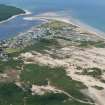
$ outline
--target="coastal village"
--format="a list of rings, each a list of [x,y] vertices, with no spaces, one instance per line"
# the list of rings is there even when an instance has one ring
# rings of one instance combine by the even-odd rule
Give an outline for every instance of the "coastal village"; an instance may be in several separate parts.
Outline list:
[[[81,33],[78,32],[80,31],[77,26],[71,24],[70,27],[68,24],[68,27],[63,27],[60,29],[52,30],[51,27],[43,27],[43,25],[38,27],[33,27],[28,31],[24,33],[22,33],[17,36],[12,38],[13,39],[4,40],[0,41],[0,58],[7,59],[8,57],[8,52],[5,52],[6,49],[14,49],[23,48],[36,42],[41,39],[45,37],[53,38],[54,37],[61,37],[63,36],[63,38],[68,38],[69,41],[69,38],[72,38],[72,40],[84,41],[85,40],[90,41],[94,41],[94,35],[93,38],[88,37],[88,35],[87,35],[80,37],[82,36],[78,34],[81,34],[83,33]],[[77,33],[73,32],[72,30],[74,29],[75,32],[76,27],[77,29]],[[69,33],[71,34],[67,36],[67,34]],[[73,34],[77,34],[77,35],[75,35]],[[66,35],[66,36],[64,36],[62,35]],[[84,33],[82,34],[86,34]]]

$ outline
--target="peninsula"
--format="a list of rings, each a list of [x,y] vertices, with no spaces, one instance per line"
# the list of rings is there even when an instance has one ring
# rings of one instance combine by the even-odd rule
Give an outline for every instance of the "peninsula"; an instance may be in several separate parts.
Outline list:
[[[13,16],[21,14],[24,14],[26,12],[23,10],[13,6],[9,6],[1,4],[0,5],[0,21],[3,21],[8,19],[12,17]]]
[[[105,89],[105,39],[101,37],[95,33],[83,28],[68,21],[63,18],[54,18],[42,16],[36,18],[47,20],[46,23],[36,26],[32,27],[31,29],[26,32],[22,33],[15,37],[11,39],[5,40],[0,42],[0,105],[104,105]]]

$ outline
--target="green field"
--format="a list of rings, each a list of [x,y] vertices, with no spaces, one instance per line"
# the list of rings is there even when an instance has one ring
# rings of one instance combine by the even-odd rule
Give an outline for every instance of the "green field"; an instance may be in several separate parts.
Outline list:
[[[21,79],[20,81],[22,84],[23,89],[14,84],[14,82],[1,82],[0,85],[0,105],[91,105],[89,104],[83,103],[71,98],[65,94],[63,93],[57,93],[49,92],[43,95],[36,95],[38,94],[32,95],[30,89],[32,85],[33,84],[40,85],[38,86],[42,85],[44,86],[48,84],[48,80],[50,81],[51,85],[57,87],[57,88],[66,92],[71,95],[75,98],[85,101],[90,100],[88,101],[92,101],[92,100],[85,96],[80,92],[80,89],[86,89],[86,87],[80,82],[75,81],[71,79],[71,78],[67,76],[65,71],[63,67],[49,68],[51,67],[45,66],[41,66],[37,64],[30,64],[28,65],[24,65],[24,69],[20,75]]]
[[[21,77],[22,81],[26,82],[24,83],[30,82],[30,84],[43,85],[47,85],[48,81],[49,80],[52,86],[54,86],[62,90],[63,90],[68,93],[74,97],[79,98],[77,99],[87,100],[87,99],[80,91],[80,89],[86,89],[87,87],[85,86],[80,82],[72,80],[71,78],[67,76],[65,71],[63,67],[49,68],[51,67],[46,66],[42,66],[35,64],[28,64],[30,65],[26,65],[24,68],[23,72],[21,73]]]
[[[20,88],[15,85],[16,84],[10,83],[0,83],[0,105],[88,105],[90,104],[85,104],[72,100],[68,100],[68,97],[65,95],[61,93],[46,93],[46,94],[41,96],[37,95],[33,95],[33,96],[28,92],[30,91],[24,91]]]

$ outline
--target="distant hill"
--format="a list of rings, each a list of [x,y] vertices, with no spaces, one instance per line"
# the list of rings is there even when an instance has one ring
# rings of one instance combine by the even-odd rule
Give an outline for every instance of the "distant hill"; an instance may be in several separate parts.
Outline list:
[[[25,13],[25,11],[21,9],[11,6],[7,6],[7,5],[0,4],[0,21],[1,21],[5,20],[15,15],[22,14],[20,13]]]

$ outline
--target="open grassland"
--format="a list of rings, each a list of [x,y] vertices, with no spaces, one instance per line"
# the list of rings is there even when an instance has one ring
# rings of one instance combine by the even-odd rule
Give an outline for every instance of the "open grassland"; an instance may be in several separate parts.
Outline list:
[[[30,64],[32,65],[26,65],[22,73],[21,72],[21,76],[22,80],[26,82],[26,83],[29,82],[32,84],[41,85],[47,85],[49,81],[51,85],[56,87],[67,92],[73,96],[77,98],[79,98],[83,100],[84,99],[85,101],[85,97],[80,91],[80,89],[84,89],[87,87],[85,86],[81,83],[73,80],[67,76],[65,71],[64,68],[61,67],[51,68],[47,66],[40,66],[36,64],[37,65]]]
[[[43,95],[31,95],[29,90],[24,90],[16,85],[12,83],[0,83],[0,105],[6,105],[10,104],[15,105],[39,105],[45,104],[52,105],[76,105],[74,104],[79,105],[90,105],[88,104],[84,104],[80,102],[70,99],[69,98],[68,96],[62,93],[47,93]]]

